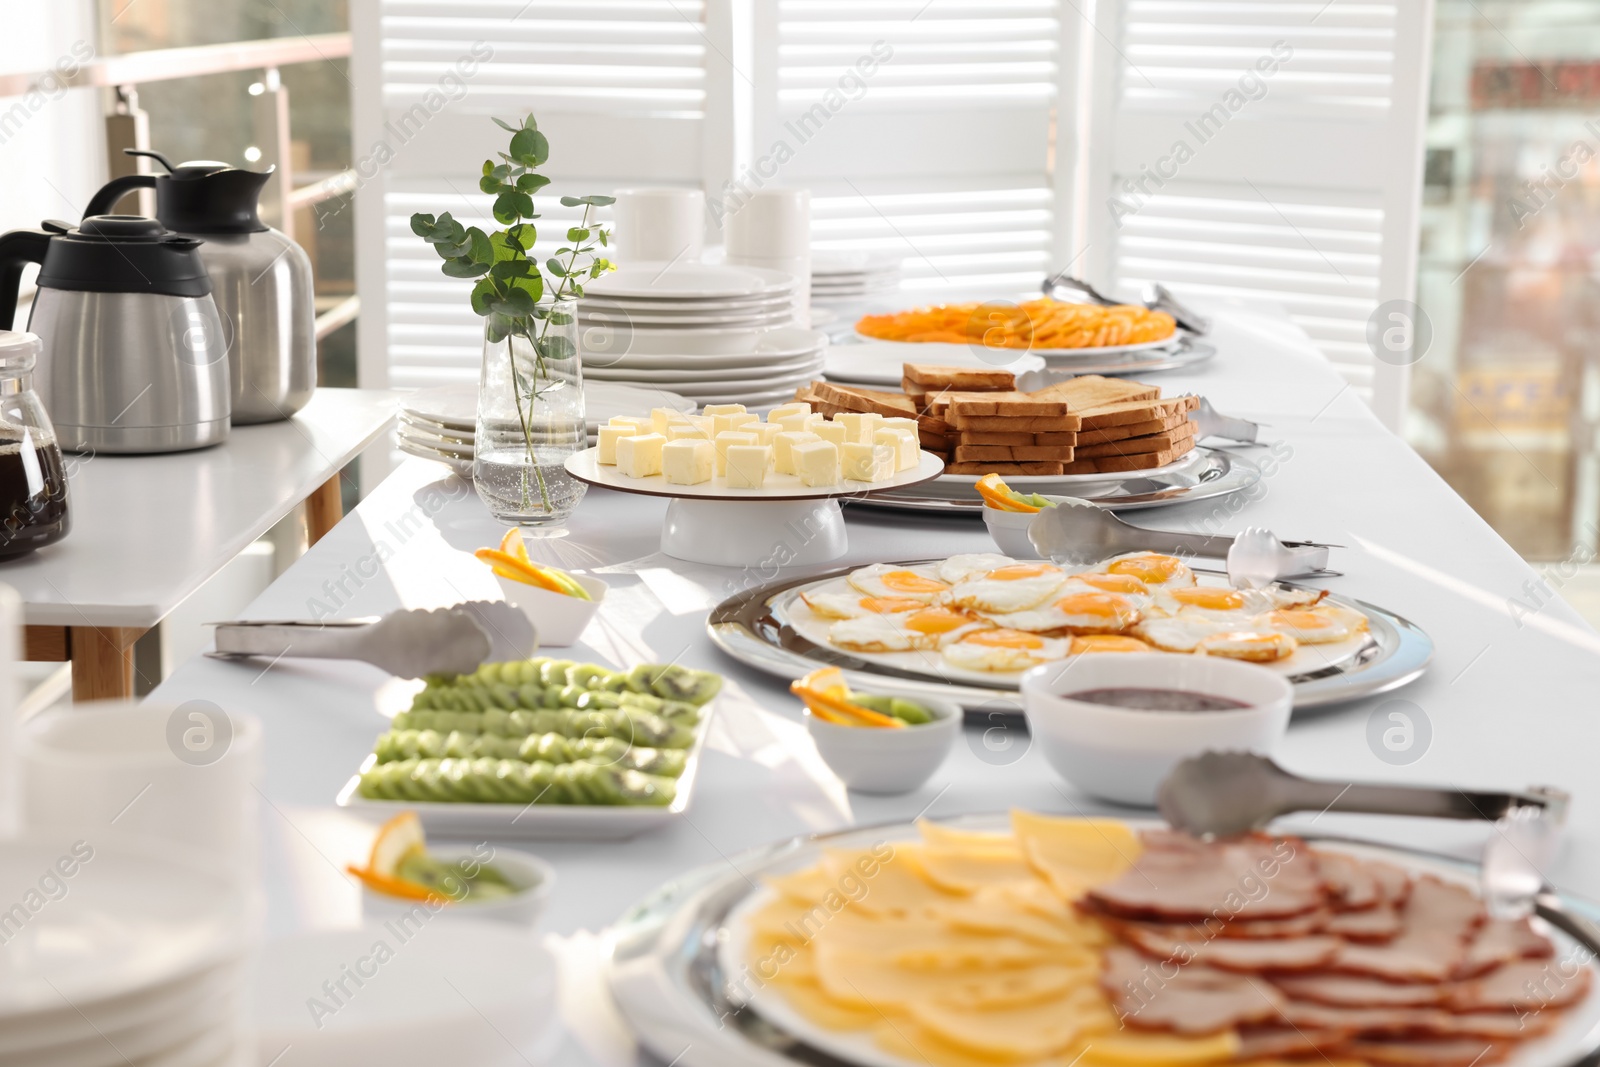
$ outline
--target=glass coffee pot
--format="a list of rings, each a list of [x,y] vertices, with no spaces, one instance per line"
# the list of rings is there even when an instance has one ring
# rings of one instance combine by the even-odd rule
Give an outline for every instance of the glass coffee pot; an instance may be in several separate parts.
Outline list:
[[[32,375],[43,344],[31,333],[0,330],[0,563],[65,538],[70,528],[66,476],[62,455],[49,418],[32,386]]]

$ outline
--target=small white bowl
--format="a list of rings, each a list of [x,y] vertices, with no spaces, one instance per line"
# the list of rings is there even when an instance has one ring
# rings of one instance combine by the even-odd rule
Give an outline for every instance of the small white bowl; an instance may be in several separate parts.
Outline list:
[[[934,716],[932,722],[902,729],[844,726],[821,720],[807,709],[804,713],[809,733],[823,759],[849,789],[870,794],[892,794],[910,792],[925,783],[944,761],[962,727],[964,711],[958,704],[907,696]]]
[[[1269,756],[1287,730],[1293,702],[1292,684],[1280,673],[1255,664],[1208,656],[1161,653],[1109,653],[1083,655],[1026,671],[1020,684],[1030,733],[1054,769],[1075,786],[1094,795],[1129,805],[1152,806],[1163,778],[1182,760],[1212,750],[1248,750]],[[1067,694],[1103,688],[1144,688],[1184,690],[1243,701],[1248,707],[1221,711],[1149,711],[1071,700]]]
[[[506,601],[520,609],[535,626],[539,647],[565,647],[576,643],[589,623],[594,618],[609,587],[605,582],[589,576],[573,574],[573,578],[590,594],[591,600],[585,601],[569,595],[553,592],[536,585],[496,576]]]
[[[551,895],[556,876],[553,868],[543,860],[529,853],[490,845],[490,854],[485,858],[482,846],[429,846],[429,853],[440,860],[453,861],[473,859],[494,867],[520,891],[508,897],[474,901],[469,893],[466,899],[442,906],[436,916],[448,919],[487,920],[531,927],[542,913]],[[368,919],[375,921],[393,918],[413,912],[419,906],[428,907],[420,902],[387,895],[363,884],[363,912]]]
[[[1007,511],[986,505],[982,510],[984,521],[992,539],[1003,554],[1015,559],[1042,559],[1039,552],[1035,550],[1028,537],[1028,526],[1036,513]]]

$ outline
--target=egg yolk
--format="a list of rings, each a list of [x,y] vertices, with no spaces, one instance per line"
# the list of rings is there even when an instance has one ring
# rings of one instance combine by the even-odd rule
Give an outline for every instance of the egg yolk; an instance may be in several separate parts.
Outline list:
[[[1056,601],[1055,607],[1065,614],[1072,615],[1088,615],[1104,617],[1117,617],[1127,605],[1120,598],[1104,593],[1077,593],[1068,595]]]
[[[1244,607],[1245,599],[1243,595],[1234,590],[1200,587],[1191,587],[1172,590],[1170,595],[1181,604],[1212,610],[1234,610]]]
[[[987,573],[986,578],[999,581],[1013,581],[1039,577],[1059,572],[1059,568],[1046,564],[1018,564],[1000,568]]]
[[[935,608],[917,612],[905,621],[906,628],[923,634],[938,634],[947,633],[972,622],[967,616],[944,609]]]
[[[1184,566],[1181,560],[1174,557],[1161,555],[1151,555],[1115,561],[1107,569],[1108,573],[1133,576],[1147,583],[1163,583],[1174,577]]]
[[[1270,623],[1307,631],[1328,628],[1334,625],[1332,621],[1323,616],[1311,612],[1301,611],[1283,610],[1270,613],[1266,618]]]
[[[1044,640],[1036,635],[1014,630],[997,629],[978,633],[965,638],[966,643],[1012,649],[1040,649],[1044,647]]]
[[[881,582],[887,588],[896,592],[911,593],[937,593],[949,588],[945,583],[919,575],[908,570],[890,572],[881,576]]]
[[[1140,652],[1149,650],[1149,646],[1141,639],[1120,635],[1087,635],[1073,638],[1072,651],[1076,653],[1093,652]]]
[[[916,610],[925,606],[920,600],[901,598],[882,598],[868,597],[860,599],[859,606],[865,611],[876,614],[890,614]]]
[[[1079,580],[1093,587],[1107,592],[1122,593],[1143,593],[1147,591],[1143,582],[1131,574],[1091,574],[1087,573],[1073,576]]]

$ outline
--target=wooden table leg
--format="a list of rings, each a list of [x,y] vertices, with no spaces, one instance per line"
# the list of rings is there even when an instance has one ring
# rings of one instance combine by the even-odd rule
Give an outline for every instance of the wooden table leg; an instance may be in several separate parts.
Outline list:
[[[340,474],[336,474],[305,499],[308,544],[313,545],[339,522],[343,515]]]
[[[61,626],[27,625],[24,629],[24,660],[31,662],[64,662],[71,658],[68,628]]]
[[[75,702],[111,699],[128,699],[134,695],[134,644],[145,631],[139,628],[102,628],[86,627],[69,627],[68,636],[72,666],[72,694]]]

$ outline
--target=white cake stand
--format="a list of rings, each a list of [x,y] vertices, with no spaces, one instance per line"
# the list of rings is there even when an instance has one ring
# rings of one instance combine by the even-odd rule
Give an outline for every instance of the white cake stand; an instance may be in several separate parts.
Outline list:
[[[698,485],[672,485],[660,476],[633,479],[614,466],[597,463],[598,449],[590,448],[566,459],[566,471],[584,483],[624,492],[670,498],[661,540],[663,553],[685,561],[733,567],[783,567],[827,562],[842,557],[849,547],[839,500],[930,482],[944,471],[942,459],[922,451],[918,467],[878,482],[845,481],[830,487],[805,487],[796,475],[770,473],[761,489],[730,488],[721,475]]]

